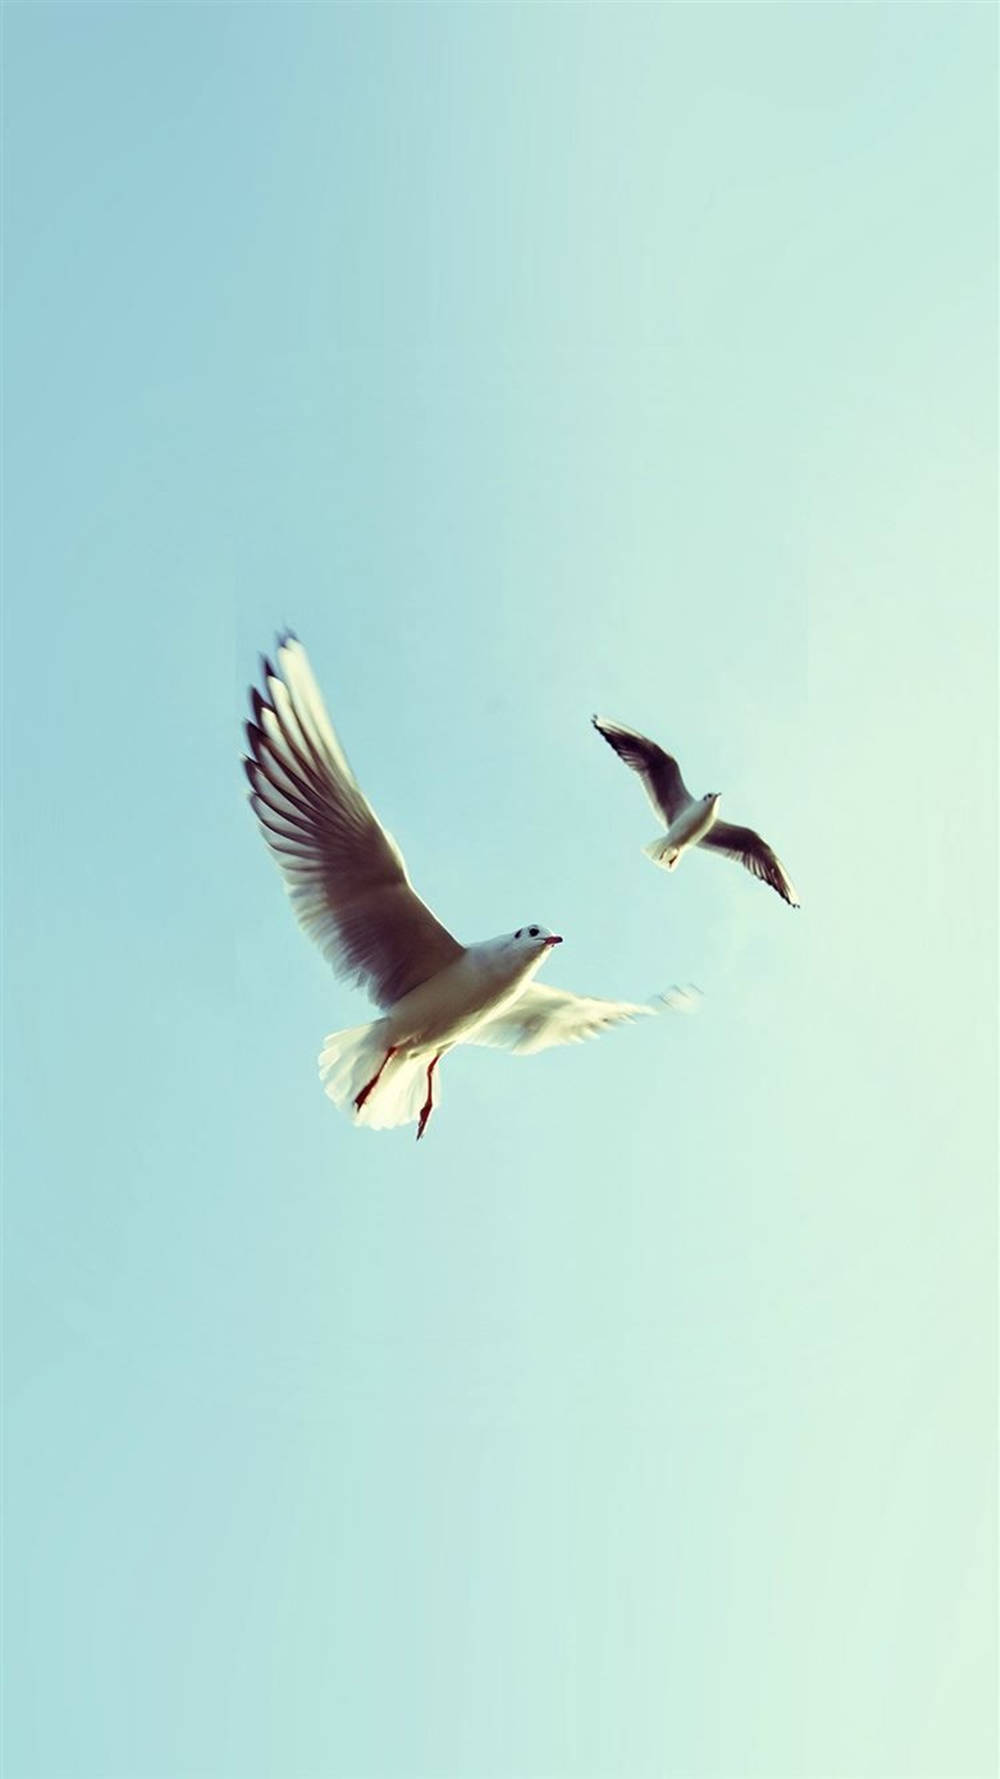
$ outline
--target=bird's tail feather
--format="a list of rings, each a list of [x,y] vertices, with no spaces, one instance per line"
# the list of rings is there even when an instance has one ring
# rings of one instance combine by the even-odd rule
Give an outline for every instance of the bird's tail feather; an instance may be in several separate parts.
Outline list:
[[[680,849],[669,841],[667,836],[661,836],[643,848],[643,852],[657,865],[671,872],[676,867],[680,856]]]
[[[428,1058],[396,1054],[385,1063],[388,1046],[384,1020],[327,1035],[318,1060],[325,1093],[339,1106],[347,1110],[358,1124],[373,1129],[389,1128],[417,1120],[427,1092],[426,1074]],[[379,1078],[359,1110],[355,1108],[354,1100],[382,1068]],[[440,1101],[440,1077],[435,1075],[435,1105]]]

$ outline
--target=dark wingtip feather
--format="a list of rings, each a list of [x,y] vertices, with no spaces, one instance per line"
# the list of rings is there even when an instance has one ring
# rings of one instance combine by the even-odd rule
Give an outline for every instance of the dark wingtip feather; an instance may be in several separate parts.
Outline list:
[[[282,630],[277,633],[277,648],[285,647],[289,642],[299,642],[298,634],[290,626],[286,625]]]
[[[656,745],[649,742],[637,732],[614,720],[596,714],[591,721],[599,734],[617,751],[618,743],[637,745],[643,745],[647,748]]]
[[[593,721],[595,729],[618,756],[628,764],[634,763],[633,756],[641,757],[650,751],[652,744],[646,742],[634,732],[624,728],[610,719],[594,716]]]
[[[609,720],[596,713],[592,718],[592,724],[598,734],[614,748],[615,742],[615,725]]]

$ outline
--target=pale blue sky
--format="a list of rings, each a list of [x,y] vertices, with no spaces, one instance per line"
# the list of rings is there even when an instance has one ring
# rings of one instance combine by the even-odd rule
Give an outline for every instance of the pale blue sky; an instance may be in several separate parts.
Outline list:
[[[995,1771],[995,742],[996,12],[982,6],[310,7],[18,6],[6,9],[6,1779],[985,1779]],[[429,1138],[357,1132],[322,1097],[314,1062],[323,1034],[366,1017],[298,932],[243,800],[237,763],[246,681],[283,622],[302,635],[351,759],[432,906],[466,939],[540,919],[567,936],[547,978],[591,993],[634,996],[693,977],[705,1009],[533,1059],[470,1050],[448,1058]],[[640,856],[656,828],[639,792],[588,725],[594,708],[647,728],[777,846],[804,896],[798,915],[734,867],[696,856],[668,879]]]

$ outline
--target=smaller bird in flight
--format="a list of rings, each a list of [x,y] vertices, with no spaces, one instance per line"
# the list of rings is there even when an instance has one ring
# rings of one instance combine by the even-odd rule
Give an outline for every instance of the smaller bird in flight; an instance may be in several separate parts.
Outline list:
[[[668,832],[642,849],[654,863],[671,872],[689,848],[697,845],[734,859],[777,892],[792,907],[800,906],[798,894],[781,861],[760,835],[751,829],[718,820],[721,795],[713,792],[695,799],[686,787],[676,760],[652,741],[626,727],[595,715],[592,720],[595,727],[622,760],[639,775],[648,798]]]

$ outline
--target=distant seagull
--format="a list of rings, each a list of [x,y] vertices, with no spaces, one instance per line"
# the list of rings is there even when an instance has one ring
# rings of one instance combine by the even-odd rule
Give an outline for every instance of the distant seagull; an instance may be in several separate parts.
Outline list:
[[[262,660],[263,692],[251,688],[253,720],[245,726],[251,755],[242,762],[251,786],[250,800],[266,841],[282,871],[296,916],[339,974],[366,988],[385,1016],[369,1024],[328,1036],[319,1060],[326,1093],[340,1106],[352,1105],[357,1123],[380,1129],[416,1120],[421,1138],[434,1105],[434,1072],[443,1054],[460,1042],[530,1052],[588,1037],[618,1022],[653,1011],[647,1006],[584,998],[530,981],[560,937],[538,923],[521,926],[514,933],[465,947],[440,924],[411,886],[400,849],[378,821],[354,777],[330,723],[304,649],[290,632],[279,639],[275,665]]]
[[[771,886],[790,906],[800,907],[798,895],[782,863],[761,836],[749,828],[735,826],[717,819],[721,794],[710,793],[695,800],[686,787],[675,759],[639,733],[595,715],[592,723],[622,760],[639,775],[651,803],[668,832],[642,849],[658,865],[672,872],[690,846],[698,845],[723,854],[743,864],[756,877]]]

